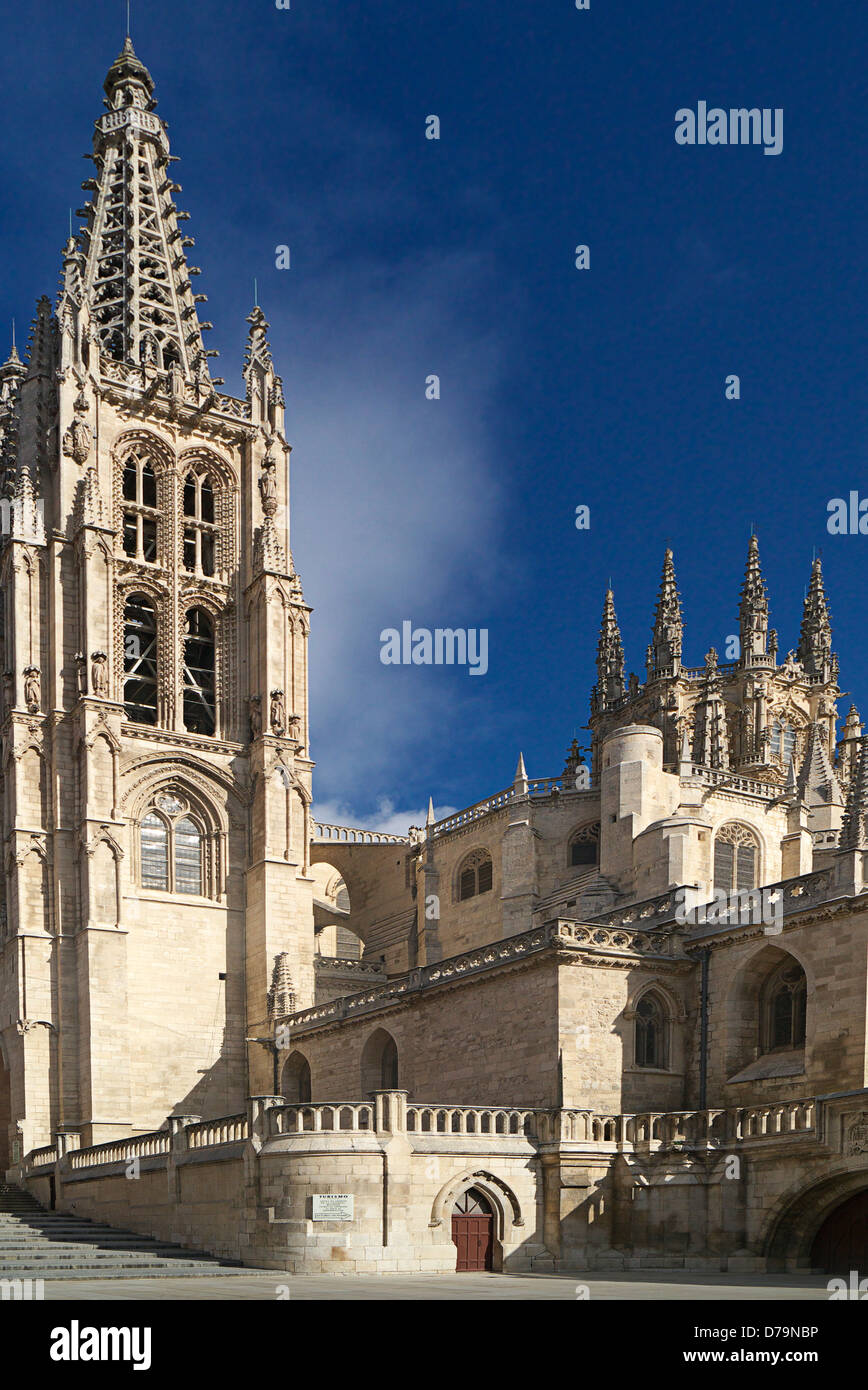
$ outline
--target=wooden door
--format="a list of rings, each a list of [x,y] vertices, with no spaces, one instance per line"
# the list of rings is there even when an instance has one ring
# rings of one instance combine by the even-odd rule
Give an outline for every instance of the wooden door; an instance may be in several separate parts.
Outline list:
[[[812,1249],[811,1262],[814,1267],[828,1273],[846,1275],[855,1269],[862,1278],[868,1270],[868,1190],[857,1194],[835,1209],[826,1220],[818,1233]]]
[[[490,1206],[483,1194],[471,1188],[460,1196],[453,1209],[452,1216],[452,1238],[457,1248],[456,1272],[471,1272],[490,1271],[493,1266],[494,1217]]]

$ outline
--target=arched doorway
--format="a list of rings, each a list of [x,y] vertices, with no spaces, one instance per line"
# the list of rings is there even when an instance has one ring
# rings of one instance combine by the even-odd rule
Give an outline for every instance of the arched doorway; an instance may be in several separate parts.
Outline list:
[[[452,1208],[452,1238],[457,1248],[456,1272],[470,1272],[491,1271],[493,1267],[494,1213],[488,1200],[479,1189],[471,1188],[461,1194]]]
[[[811,1254],[812,1267],[831,1274],[847,1274],[852,1270],[863,1271],[868,1263],[868,1189],[855,1194],[832,1211],[821,1227],[813,1243]]]

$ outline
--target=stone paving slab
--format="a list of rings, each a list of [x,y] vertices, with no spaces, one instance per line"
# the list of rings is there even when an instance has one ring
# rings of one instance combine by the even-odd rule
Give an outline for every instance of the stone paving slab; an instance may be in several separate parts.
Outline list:
[[[826,1276],[801,1277],[780,1275],[753,1279],[743,1276],[651,1272],[638,1279],[628,1276],[603,1278],[577,1275],[540,1275],[508,1276],[493,1274],[344,1276],[318,1275],[294,1276],[276,1271],[269,1273],[237,1273],[232,1278],[204,1276],[184,1279],[160,1277],[146,1279],[55,1281],[46,1282],[45,1301],[92,1301],[189,1300],[277,1301],[278,1290],[289,1288],[289,1301],[406,1300],[466,1301],[495,1300],[575,1300],[577,1284],[589,1287],[591,1300],[708,1301],[762,1300],[805,1301],[829,1299]]]

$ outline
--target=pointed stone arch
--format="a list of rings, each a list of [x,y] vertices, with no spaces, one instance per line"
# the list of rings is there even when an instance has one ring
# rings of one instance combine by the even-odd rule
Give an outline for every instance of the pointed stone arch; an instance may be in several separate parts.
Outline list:
[[[502,1246],[513,1244],[517,1238],[516,1230],[520,1231],[525,1225],[525,1220],[519,1199],[511,1185],[490,1170],[483,1168],[467,1168],[452,1176],[441,1188],[433,1199],[429,1224],[433,1228],[439,1228],[451,1243],[450,1219],[453,1206],[460,1196],[472,1187],[480,1190],[489,1201],[495,1216],[495,1235],[500,1259],[502,1259]]]

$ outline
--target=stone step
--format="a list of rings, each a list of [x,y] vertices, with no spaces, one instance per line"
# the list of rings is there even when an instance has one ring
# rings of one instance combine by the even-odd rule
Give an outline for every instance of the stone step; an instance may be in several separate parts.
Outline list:
[[[209,1277],[228,1277],[252,1274],[266,1274],[274,1276],[276,1283],[287,1281],[288,1275],[280,1271],[255,1269],[241,1266],[213,1265],[201,1265],[192,1267],[164,1268],[124,1266],[120,1267],[97,1266],[30,1270],[21,1269],[10,1275],[0,1276],[18,1279],[41,1279],[45,1282],[57,1280],[105,1280],[168,1277],[178,1278]]]
[[[206,1253],[185,1249],[151,1236],[130,1232],[68,1213],[43,1209],[28,1193],[0,1183],[0,1279],[125,1279],[143,1277],[169,1277],[223,1276],[249,1272],[243,1265]]]

